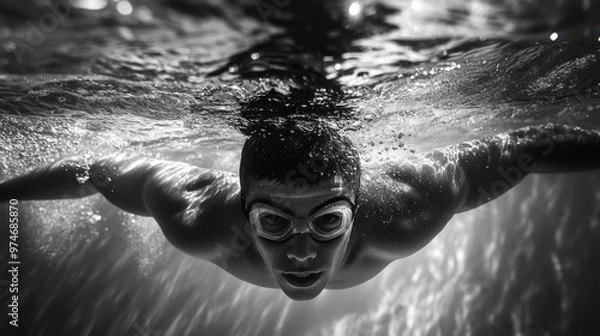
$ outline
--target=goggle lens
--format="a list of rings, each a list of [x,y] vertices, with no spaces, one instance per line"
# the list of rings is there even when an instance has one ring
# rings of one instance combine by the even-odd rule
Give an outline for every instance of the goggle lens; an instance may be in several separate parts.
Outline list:
[[[279,241],[286,239],[295,232],[310,232],[313,238],[320,240],[329,240],[338,236],[347,230],[352,222],[352,210],[348,203],[343,201],[338,201],[327,206],[306,219],[297,219],[282,211],[269,205],[261,203],[256,203],[249,215],[249,219],[252,225],[257,228],[257,233],[261,236],[268,239]]]
[[[265,213],[258,216],[258,221],[262,231],[272,235],[277,236],[281,235],[288,231],[293,222],[289,219],[273,213]]]
[[[342,226],[343,222],[343,214],[339,213],[327,213],[313,219],[312,223],[314,228],[318,230],[324,234],[330,234],[338,229]]]

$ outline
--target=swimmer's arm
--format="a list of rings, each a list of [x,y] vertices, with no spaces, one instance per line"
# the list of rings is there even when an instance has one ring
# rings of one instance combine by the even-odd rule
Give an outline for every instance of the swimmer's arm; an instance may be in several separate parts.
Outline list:
[[[361,202],[357,212],[355,222],[382,224],[368,226],[366,243],[381,258],[392,260],[408,256],[422,248],[438,234],[455,213],[470,210],[499,196],[521,181],[529,173],[556,173],[600,169],[600,133],[594,131],[555,125],[533,128],[527,128],[504,134],[447,147],[397,162],[387,162],[363,170],[361,185]],[[496,190],[500,184],[507,187]]]
[[[449,147],[443,150],[450,159],[457,162],[465,177],[462,189],[464,200],[458,212],[469,210],[488,202],[504,193],[517,184],[527,175],[531,173],[564,173],[600,169],[600,132],[593,130],[554,124],[549,124],[544,126],[534,127],[529,127],[491,137],[480,139]]]
[[[201,168],[184,163],[163,161],[150,158],[136,157],[123,154],[112,156],[104,157],[93,160],[81,158],[66,158],[30,171],[24,174],[0,183],[0,201],[7,201],[12,198],[23,200],[71,199],[85,197],[100,192],[112,203],[126,211],[145,216],[153,216],[146,203],[147,199],[146,194],[149,188],[155,194],[174,193],[173,188],[177,187],[157,180],[157,176],[171,175],[170,184],[184,183],[201,174]]]
[[[42,166],[10,179],[0,182],[0,203],[10,199],[27,200],[63,199],[82,198],[97,193],[97,190],[89,181],[85,182],[89,166],[86,160],[74,158],[67,158]]]
[[[100,192],[110,202],[123,210],[142,216],[152,216],[160,226],[166,238],[176,247],[186,252],[205,259],[218,258],[215,254],[218,250],[213,249],[214,241],[223,237],[229,238],[229,230],[231,223],[243,223],[245,219],[241,207],[239,180],[234,174],[197,167],[186,163],[165,161],[122,154],[98,159],[93,161],[74,158],[65,159],[33,170],[21,176],[0,183],[0,201],[7,201],[12,198],[20,200],[57,199],[80,198]]]

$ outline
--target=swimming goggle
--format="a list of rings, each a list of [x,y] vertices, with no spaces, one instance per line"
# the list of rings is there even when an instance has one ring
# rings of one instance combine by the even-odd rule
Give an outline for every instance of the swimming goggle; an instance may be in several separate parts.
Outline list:
[[[347,201],[341,200],[329,204],[318,210],[307,218],[301,219],[294,217],[279,209],[264,203],[253,203],[249,215],[249,221],[256,229],[258,235],[269,240],[280,241],[286,240],[294,234],[299,233],[309,233],[312,238],[322,241],[332,240],[346,232],[352,224],[352,205]]]

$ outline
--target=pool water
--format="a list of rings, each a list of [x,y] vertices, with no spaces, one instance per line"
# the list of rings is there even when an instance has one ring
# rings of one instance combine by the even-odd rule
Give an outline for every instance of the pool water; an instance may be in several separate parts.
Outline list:
[[[0,4],[0,180],[65,156],[103,154],[126,151],[236,172],[244,137],[235,126],[247,118],[285,115],[285,110],[244,111],[245,102],[262,97],[281,99],[307,116],[325,119],[354,141],[365,164],[392,159],[525,126],[559,122],[591,128],[600,128],[600,4],[596,1],[460,1],[456,0],[370,1],[232,1],[190,0],[150,1],[67,0],[61,1],[17,1]],[[325,292],[310,302],[293,302],[279,290],[260,288],[238,280],[211,264],[186,256],[169,245],[153,219],[123,213],[99,196],[79,200],[20,202],[20,334],[25,335],[516,335],[595,334],[600,328],[600,274],[597,265],[600,254],[600,172],[530,176],[510,192],[488,205],[456,216],[430,244],[414,256],[395,262],[371,281],[351,289]],[[7,292],[0,293],[4,310]],[[4,207],[0,218],[8,218]]]

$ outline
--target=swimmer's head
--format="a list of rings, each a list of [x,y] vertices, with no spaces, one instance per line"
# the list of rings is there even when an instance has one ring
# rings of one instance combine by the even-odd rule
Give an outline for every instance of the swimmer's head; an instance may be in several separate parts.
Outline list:
[[[360,186],[360,161],[358,153],[350,140],[333,129],[325,121],[311,120],[297,120],[289,118],[279,118],[275,120],[265,120],[254,123],[252,129],[246,130],[248,137],[245,142],[242,152],[239,172],[242,194],[246,194],[249,189],[251,181],[268,181],[286,188],[293,192],[314,188],[337,188],[346,193],[351,193],[353,197],[357,197]]]
[[[250,134],[243,148],[240,166],[240,175],[243,209],[247,216],[256,219],[251,223],[253,239],[261,256],[284,292],[292,299],[301,300],[312,299],[321,292],[341,265],[346,255],[348,242],[352,231],[352,223],[360,185],[360,162],[358,154],[349,139],[341,135],[322,122],[285,119],[272,122],[266,122]],[[267,225],[282,223],[284,228],[289,227],[288,234],[278,236],[278,232],[272,232],[257,224],[259,216],[266,215]]]

